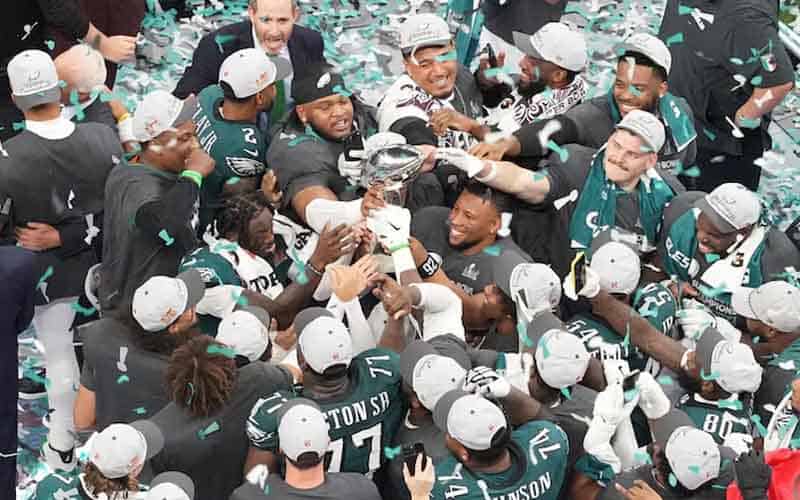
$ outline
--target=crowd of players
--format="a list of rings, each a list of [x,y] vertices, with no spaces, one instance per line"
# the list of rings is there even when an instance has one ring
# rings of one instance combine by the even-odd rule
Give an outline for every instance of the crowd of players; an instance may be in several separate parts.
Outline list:
[[[653,35],[638,32],[620,41],[613,87],[587,99],[587,47],[581,33],[562,23],[548,23],[533,35],[514,33],[520,76],[512,79],[503,67],[509,47],[481,55],[474,73],[460,63],[448,24],[434,14],[413,14],[399,28],[405,69],[374,110],[359,100],[324,60],[321,35],[296,25],[298,8],[291,0],[250,0],[247,20],[205,36],[174,93],[153,90],[132,113],[107,89],[104,57],[89,46],[76,46],[53,59],[45,50],[24,50],[7,63],[11,94],[25,121],[0,150],[0,225],[10,246],[2,249],[17,309],[8,310],[20,331],[32,320],[45,365],[24,371],[19,397],[48,396],[48,433],[41,457],[53,472],[37,482],[36,500],[145,498],[214,500],[276,498],[426,499],[787,498],[800,474],[800,278],[800,250],[795,239],[767,223],[757,191],[770,111],[794,86],[789,57],[757,7],[717,6],[717,25],[699,27],[695,13],[678,21],[666,14],[662,38],[682,22],[682,43],[668,45]],[[742,85],[725,96],[707,85],[723,86]]]

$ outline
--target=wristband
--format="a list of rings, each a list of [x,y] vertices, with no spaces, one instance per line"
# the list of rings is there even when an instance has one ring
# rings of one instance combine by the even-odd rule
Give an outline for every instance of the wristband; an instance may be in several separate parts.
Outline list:
[[[314,274],[315,274],[320,277],[324,274],[321,270],[317,269],[310,261],[306,263],[306,267]]]
[[[491,181],[496,177],[497,173],[495,164],[493,161],[489,161],[490,166],[491,168],[489,173],[485,177],[476,176],[475,179],[482,183],[487,183]]]
[[[185,170],[181,172],[180,176],[187,178],[193,181],[198,187],[202,187],[203,178],[202,174],[198,172],[190,170]]]
[[[392,256],[395,272],[398,276],[403,272],[416,269],[416,267],[413,256],[409,247],[407,246],[392,252]]]
[[[410,246],[408,242],[401,242],[403,243],[399,243],[396,245],[388,248],[388,249],[391,255],[392,254],[397,251],[406,248],[410,248]]]
[[[121,123],[127,119],[128,119],[131,117],[130,113],[126,112],[115,121],[119,124],[120,123]]]

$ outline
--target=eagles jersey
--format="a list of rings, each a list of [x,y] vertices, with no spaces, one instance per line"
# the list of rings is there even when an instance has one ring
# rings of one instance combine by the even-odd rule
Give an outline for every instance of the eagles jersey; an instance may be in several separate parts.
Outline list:
[[[270,264],[265,260],[246,251],[236,244],[224,239],[219,239],[214,242],[212,246],[205,246],[196,250],[184,258],[180,266],[180,272],[193,268],[199,270],[207,289],[220,285],[230,285],[239,286],[264,295],[273,300],[283,292],[283,284],[279,281],[276,273]],[[209,335],[215,336],[220,319],[210,315],[198,315],[200,330]]]
[[[554,500],[558,498],[568,470],[569,441],[565,432],[559,426],[549,421],[535,420],[518,427],[512,434],[510,452],[512,465],[508,470],[498,473],[484,473],[471,471],[451,455],[435,466],[435,474],[436,478],[431,495],[432,500],[508,500],[512,499],[527,500],[537,499],[544,500]]]
[[[262,175],[265,171],[266,144],[262,132],[252,122],[227,120],[222,117],[219,110],[223,102],[223,90],[217,85],[211,85],[202,90],[198,97],[198,106],[193,118],[197,128],[196,135],[202,147],[216,162],[214,170],[202,183],[201,192],[201,206],[200,229],[204,230],[221,204],[220,198],[225,182],[235,177],[249,177]]]
[[[591,355],[601,360],[610,359],[627,360],[632,370],[649,371],[654,377],[659,375],[661,364],[648,356],[631,343],[625,344],[624,337],[615,332],[606,322],[589,314],[582,313],[573,317],[567,324],[567,331],[581,338]],[[676,302],[670,291],[659,283],[651,283],[638,289],[635,294],[633,308],[654,327],[661,332],[668,335],[672,328],[677,308]]]
[[[750,418],[750,404],[737,399],[714,401],[706,400],[696,393],[682,395],[677,407],[687,413],[696,427],[711,435],[718,444],[722,444],[727,436],[731,433],[742,433],[750,435],[751,431]],[[720,407],[720,403],[728,402],[732,407]],[[740,409],[732,408],[737,404]]]
[[[84,474],[77,473],[77,469],[71,472],[60,471],[52,473],[44,478],[38,483],[32,500],[85,500],[95,498],[86,491],[83,481]],[[139,484],[140,492],[127,492],[127,498],[132,500],[145,497],[148,487],[144,485]],[[121,491],[119,497],[124,496]]]
[[[350,386],[348,394],[328,400],[317,401],[330,427],[330,443],[326,460],[329,472],[351,472],[366,473],[377,470],[384,460],[384,447],[390,446],[406,410],[404,399],[401,393],[401,380],[398,354],[384,349],[370,349],[353,358],[349,368]],[[303,397],[302,388],[297,391],[279,391],[261,399],[254,405],[247,423],[247,432],[251,445],[262,450],[276,452],[280,446],[278,435],[278,411],[285,402],[295,397]]]

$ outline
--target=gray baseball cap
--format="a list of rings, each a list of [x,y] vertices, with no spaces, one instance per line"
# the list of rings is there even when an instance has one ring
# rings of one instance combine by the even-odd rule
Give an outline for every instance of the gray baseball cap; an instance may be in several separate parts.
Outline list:
[[[436,404],[433,414],[434,422],[438,427],[464,446],[473,450],[486,450],[490,448],[493,440],[499,432],[508,432],[508,424],[505,416],[500,408],[483,397],[460,390],[452,390],[441,396]]]
[[[147,492],[145,500],[194,500],[195,488],[194,483],[190,477],[182,472],[174,471],[168,471],[157,475],[153,479],[150,483],[150,488]]]
[[[318,307],[311,307],[302,311],[296,316],[294,324],[298,339],[298,345],[302,352],[303,357],[314,372],[321,374],[328,368],[340,364],[349,365],[353,357],[353,349],[351,336],[345,325],[339,320],[335,318],[331,312],[324,308]]]
[[[446,45],[451,42],[452,36],[446,21],[436,14],[428,13],[424,13],[411,16],[404,21],[400,26],[400,48],[405,53],[429,46],[441,46]]]
[[[297,460],[300,455],[309,452],[315,453],[320,457],[324,455],[330,443],[329,425],[319,407],[314,401],[304,398],[295,398],[284,404],[280,409],[278,415],[278,436],[280,448],[287,457],[292,460]]]
[[[432,412],[441,396],[451,390],[460,388],[467,371],[452,358],[440,355],[433,346],[422,340],[417,340],[410,343],[400,355],[400,369],[403,380],[416,394],[420,402]]]
[[[758,222],[761,215],[761,205],[757,194],[751,191],[741,184],[735,183],[723,183],[702,198],[698,199],[694,206],[702,211],[719,231],[726,234],[735,232]]]
[[[678,482],[688,489],[693,490],[718,477],[721,463],[721,451],[711,435],[695,427],[686,413],[673,407],[665,416],[651,422],[651,428],[654,439],[663,449],[667,460]]]
[[[661,149],[665,141],[665,131],[663,123],[653,114],[639,109],[628,112],[625,116],[616,126],[617,129],[622,129],[627,130],[639,136],[642,140],[652,152],[658,153]]]
[[[703,374],[706,378],[712,377],[722,389],[730,393],[735,394],[742,392],[755,392],[760,386],[763,370],[756,361],[751,348],[744,344],[727,340],[714,328],[708,327],[697,341],[696,351],[698,359],[702,362]]]
[[[546,384],[555,389],[560,389],[572,386],[581,381],[589,365],[590,356],[581,339],[567,332],[564,323],[551,312],[541,312],[535,316],[528,326],[527,331],[527,338],[536,345],[534,358],[539,375]]]
[[[785,281],[772,281],[755,288],[740,287],[732,293],[731,304],[736,313],[744,317],[760,321],[773,328],[783,333],[791,333],[800,328],[800,289]]]

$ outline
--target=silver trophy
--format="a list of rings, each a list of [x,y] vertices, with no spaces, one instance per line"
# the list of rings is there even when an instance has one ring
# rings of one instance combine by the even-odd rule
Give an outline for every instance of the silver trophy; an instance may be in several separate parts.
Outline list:
[[[404,206],[407,197],[408,187],[418,176],[426,155],[413,146],[401,144],[380,147],[370,152],[365,160],[362,171],[361,185],[366,188],[377,186],[382,186],[385,203],[400,206]]]

